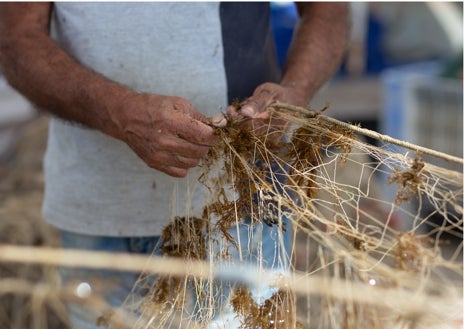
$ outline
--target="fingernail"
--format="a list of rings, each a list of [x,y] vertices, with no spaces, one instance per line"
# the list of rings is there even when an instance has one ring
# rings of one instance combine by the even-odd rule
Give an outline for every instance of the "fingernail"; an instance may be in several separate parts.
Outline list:
[[[226,118],[222,115],[214,117],[213,117],[211,122],[212,122],[213,125],[217,127],[222,127],[226,126],[227,122]]]
[[[247,106],[245,105],[240,109],[240,113],[245,116],[251,117],[255,117],[256,114],[254,110],[251,106]]]

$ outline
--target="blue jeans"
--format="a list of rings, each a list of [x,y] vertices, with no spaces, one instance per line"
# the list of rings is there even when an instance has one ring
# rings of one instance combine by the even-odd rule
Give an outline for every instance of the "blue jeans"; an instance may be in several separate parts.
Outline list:
[[[254,275],[258,278],[260,270],[264,270],[270,274],[275,274],[274,279],[279,275],[289,274],[291,263],[290,254],[292,238],[292,228],[289,219],[284,216],[281,219],[284,230],[276,224],[271,226],[264,223],[251,224],[250,220],[246,220],[241,224],[228,230],[231,238],[235,241],[239,248],[230,245],[225,238],[218,238],[219,242],[209,246],[217,256],[227,247],[227,254],[223,261],[221,256],[214,260],[215,269],[223,267],[226,271],[221,271],[224,275],[209,283],[213,285],[212,293],[215,295],[213,305],[206,305],[211,309],[214,321],[221,318],[223,313],[231,312],[230,293],[237,285],[246,285],[256,302],[260,304],[277,292],[277,288],[271,287],[273,283],[260,279],[258,285],[250,286],[250,282],[245,275]],[[231,270],[227,271],[232,262]],[[224,327],[231,328],[229,325]]]
[[[291,226],[287,223],[285,233],[277,225],[269,226],[261,223],[251,226],[246,222],[229,230],[234,240],[240,245],[240,249],[229,246],[231,260],[236,264],[243,264],[272,270],[279,273],[288,272],[290,264],[290,258],[287,254],[291,240]],[[91,288],[93,293],[104,297],[107,303],[115,308],[120,307],[131,291],[139,275],[132,272],[78,268],[61,268],[60,272],[64,285],[83,286]],[[91,236],[61,231],[62,244],[63,248],[113,252],[136,253],[149,255],[153,253],[160,254],[159,245],[161,241],[160,236],[126,238]],[[68,303],[71,324],[73,329],[88,329],[103,328],[96,325],[99,314],[78,304]],[[213,307],[213,313],[215,318],[221,315],[220,305],[226,305],[230,290],[236,284],[235,280],[227,281],[220,278],[213,284],[220,287],[220,294],[216,296]],[[251,287],[257,296],[258,302],[262,302],[274,293],[277,289],[266,289],[262,287]],[[194,309],[195,317],[201,317],[200,311]],[[283,222],[288,222],[286,218],[282,218]]]
[[[76,292],[85,293],[90,288],[93,293],[103,297],[108,304],[115,308],[119,307],[124,301],[131,291],[138,276],[138,273],[107,270],[101,269],[72,268],[62,267],[60,271],[62,281],[65,286],[71,285],[76,288]],[[160,240],[160,236],[146,237],[120,238],[116,237],[90,236],[64,231],[60,231],[62,243],[62,247],[66,249],[79,249],[97,251],[101,251],[144,254],[151,255],[156,250]],[[81,305],[69,302],[68,306],[70,321],[73,329],[86,329],[105,328],[102,326],[97,326],[97,319],[101,314],[96,313],[92,310]]]

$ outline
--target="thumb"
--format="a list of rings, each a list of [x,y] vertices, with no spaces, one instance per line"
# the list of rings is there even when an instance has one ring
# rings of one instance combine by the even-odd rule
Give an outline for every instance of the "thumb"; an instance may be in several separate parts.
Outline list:
[[[266,110],[267,106],[271,104],[274,100],[274,93],[266,89],[260,89],[259,91],[257,90],[254,95],[246,100],[242,106],[240,110],[241,114],[248,117],[255,118],[265,119],[269,118],[269,114]]]
[[[220,114],[208,119],[209,122],[214,126],[220,128],[225,127],[227,124],[227,120],[223,114]]]
[[[189,116],[195,120],[205,123],[209,122],[208,121],[207,117],[192,107],[190,107],[187,113]]]

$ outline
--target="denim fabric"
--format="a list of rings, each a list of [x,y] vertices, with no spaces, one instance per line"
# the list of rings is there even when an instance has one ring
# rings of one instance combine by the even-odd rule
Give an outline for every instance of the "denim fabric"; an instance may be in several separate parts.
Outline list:
[[[209,246],[215,251],[211,254],[220,255],[227,248],[227,256],[222,262],[220,257],[215,260],[215,267],[227,269],[230,265],[232,269],[243,273],[227,273],[227,280],[219,277],[217,281],[205,285],[213,284],[209,292],[214,296],[214,305],[203,305],[202,309],[212,312],[214,322],[220,322],[222,317],[228,317],[231,310],[230,304],[231,290],[240,285],[249,284],[245,278],[239,274],[252,273],[258,276],[261,269],[271,273],[275,280],[280,275],[289,274],[291,265],[290,252],[292,237],[292,229],[288,218],[282,217],[282,226],[286,227],[285,232],[277,225],[270,226],[264,223],[250,224],[249,220],[235,228],[230,229],[227,233],[237,242],[238,248],[223,238],[219,238]],[[263,280],[259,286],[247,286],[256,302],[260,304],[277,292],[277,288],[271,287],[272,283]],[[235,328],[233,325],[230,329]]]
[[[215,261],[215,266],[226,268],[231,265],[237,271],[243,270],[252,275],[259,275],[260,271],[264,270],[271,275],[260,281],[259,285],[247,286],[255,301],[260,304],[277,292],[278,288],[272,287],[273,281],[281,275],[286,275],[290,273],[291,261],[292,226],[288,216],[292,213],[287,209],[279,205],[276,201],[272,201],[274,196],[283,195],[293,198],[292,192],[285,189],[285,185],[288,169],[286,165],[273,162],[265,176],[266,181],[272,185],[273,191],[265,194],[255,193],[252,198],[253,202],[260,205],[261,213],[256,215],[259,219],[258,223],[252,224],[250,218],[244,219],[241,225],[231,228],[228,232],[236,245],[231,244],[225,237],[215,237],[210,245],[213,255],[220,255],[227,249],[227,257],[219,256]],[[245,278],[241,278],[233,273],[226,273],[227,279],[218,278],[215,282],[207,283],[213,285],[209,290],[214,300],[210,306],[213,321],[207,328],[215,329],[222,328],[234,329],[241,327],[230,306],[231,290],[240,285],[249,284]],[[255,161],[256,167],[263,169],[262,161]],[[209,309],[204,306],[200,309]]]
[[[119,307],[131,291],[138,277],[138,273],[117,271],[80,268],[70,268],[62,267],[60,271],[61,278],[64,285],[76,287],[89,285],[92,292],[104,297],[107,303],[113,307]],[[113,237],[91,236],[73,233],[65,231],[61,231],[62,247],[66,249],[79,249],[99,251],[145,254],[149,255],[154,252],[160,240],[160,236],[146,237],[124,238]],[[73,329],[86,329],[105,328],[96,325],[98,317],[102,314],[98,314],[87,308],[79,304],[73,303],[68,303],[70,321]]]
[[[286,228],[285,232],[277,225],[270,226],[266,224],[260,223],[253,225],[247,220],[242,224],[229,230],[230,234],[240,247],[231,246],[224,238],[221,244],[212,245],[209,247],[222,249],[227,246],[230,256],[226,265],[230,262],[236,265],[244,265],[256,270],[265,269],[278,274],[284,274],[290,272],[290,258],[289,254],[292,232],[288,218],[282,217],[282,223]],[[63,268],[60,271],[63,283],[77,285],[88,282],[93,292],[103,295],[107,302],[114,307],[119,307],[131,291],[138,277],[136,273],[106,270]],[[149,255],[153,253],[160,254],[158,246],[161,241],[159,236],[138,238],[123,238],[90,236],[61,231],[62,243],[63,248],[101,251],[139,253]],[[214,282],[205,283],[205,289],[209,290],[209,284],[213,284],[214,305],[201,305],[197,302],[192,313],[197,320],[206,315],[200,310],[205,309],[207,313],[213,312],[215,321],[231,309],[219,309],[219,305],[228,305],[231,289],[241,282],[234,280],[224,280],[220,278]],[[90,329],[103,328],[96,325],[97,318],[102,314],[96,314],[91,310],[77,304],[68,303],[68,308],[73,329]],[[268,282],[264,282],[258,287],[249,287],[257,302],[261,303],[278,290],[274,288],[270,288]],[[221,266],[220,261],[215,259],[216,266]]]

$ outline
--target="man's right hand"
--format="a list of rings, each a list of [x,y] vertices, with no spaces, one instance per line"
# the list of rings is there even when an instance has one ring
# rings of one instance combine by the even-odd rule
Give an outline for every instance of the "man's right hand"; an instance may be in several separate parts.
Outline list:
[[[61,118],[90,127],[117,138],[128,144],[148,166],[175,177],[184,177],[189,169],[196,166],[216,140],[213,129],[205,123],[207,119],[196,111],[184,98],[147,94],[136,94],[125,87],[107,79],[81,65],[50,39],[48,32],[52,7],[51,3],[39,2],[29,3],[0,3],[0,66],[8,82],[39,107]]]
[[[205,157],[211,146],[219,140],[215,134],[213,128],[205,123],[209,120],[200,113],[185,99],[178,97],[149,94],[135,94],[126,99],[119,111],[111,113],[111,118],[119,128],[116,137],[128,144],[147,165],[175,177],[185,177],[189,168],[197,167],[201,159]]]

